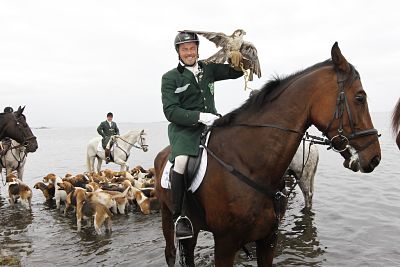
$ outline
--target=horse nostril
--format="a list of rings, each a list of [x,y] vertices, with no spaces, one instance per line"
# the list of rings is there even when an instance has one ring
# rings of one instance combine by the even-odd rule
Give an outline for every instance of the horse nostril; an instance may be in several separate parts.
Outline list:
[[[379,165],[380,161],[380,156],[376,156],[373,158],[372,159],[370,163],[374,168]]]

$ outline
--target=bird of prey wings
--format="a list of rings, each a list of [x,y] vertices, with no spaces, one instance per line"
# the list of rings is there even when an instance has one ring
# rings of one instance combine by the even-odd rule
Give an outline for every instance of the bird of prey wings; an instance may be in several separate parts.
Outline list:
[[[261,72],[260,63],[259,63],[257,50],[253,44],[249,42],[245,41],[244,41],[240,49],[241,54],[242,52],[245,67],[249,67],[252,71],[250,72],[251,74],[255,73],[259,79],[261,76]],[[251,82],[252,78],[252,77],[248,78]]]
[[[217,46],[215,47],[222,47],[219,51],[210,57],[205,60],[204,59],[205,63],[225,63],[228,59],[228,55],[226,49],[227,46],[229,46],[230,36],[228,36],[223,33],[200,31],[185,30],[182,32],[190,32],[195,33],[199,35],[201,35],[212,42]]]
[[[203,36],[207,39],[214,43],[218,47],[224,47],[228,44],[229,40],[229,36],[228,36],[223,33],[211,32],[203,31],[199,31],[185,30],[181,32],[192,32]]]
[[[192,32],[202,36],[214,43],[218,47],[222,47],[219,51],[204,61],[206,62],[223,63],[228,60],[228,53],[230,49],[231,45],[232,37],[220,32],[195,31],[191,30],[185,30],[181,32]],[[257,75],[259,79],[261,76],[261,70],[257,50],[253,44],[244,40],[239,50],[243,56],[243,63],[245,69],[250,69],[250,76],[248,77],[250,81],[253,80],[253,73]]]

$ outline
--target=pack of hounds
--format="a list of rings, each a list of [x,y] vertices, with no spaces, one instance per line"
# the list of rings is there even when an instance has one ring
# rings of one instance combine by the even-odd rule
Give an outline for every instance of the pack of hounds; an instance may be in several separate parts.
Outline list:
[[[36,182],[34,188],[41,191],[47,203],[55,200],[57,210],[63,211],[65,216],[69,211],[73,210],[76,216],[77,224],[77,232],[81,231],[82,225],[82,220],[86,220],[89,228],[92,220],[96,233],[101,234],[103,224],[107,232],[111,232],[112,224],[112,217],[117,214],[127,214],[130,210],[135,211],[139,211],[146,215],[150,214],[152,210],[159,210],[160,207],[159,202],[155,195],[154,182],[155,171],[153,167],[147,170],[140,166],[138,166],[129,171],[116,172],[109,169],[106,169],[98,173],[67,174],[62,178],[54,173],[50,173],[43,177],[43,181]],[[32,189],[18,178],[14,172],[6,176],[6,181],[8,189],[9,202],[12,206],[20,199],[21,204],[31,210]]]

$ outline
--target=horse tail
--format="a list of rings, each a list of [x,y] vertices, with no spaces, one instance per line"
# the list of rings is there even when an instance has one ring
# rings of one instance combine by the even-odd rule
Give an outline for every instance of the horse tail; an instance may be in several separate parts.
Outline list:
[[[399,131],[400,123],[400,97],[394,109],[392,116],[392,129],[394,134],[397,134],[398,129]]]

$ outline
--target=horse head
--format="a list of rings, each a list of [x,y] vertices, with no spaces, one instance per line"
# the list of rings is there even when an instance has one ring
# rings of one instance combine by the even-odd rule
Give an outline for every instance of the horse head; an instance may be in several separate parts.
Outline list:
[[[16,112],[4,113],[2,114],[4,122],[2,124],[2,129],[0,131],[2,134],[1,138],[9,137],[15,140],[19,143],[25,146],[27,152],[34,152],[38,149],[38,144],[36,138],[33,134],[28,124],[27,124],[25,115],[23,113],[25,107],[21,108],[21,105]]]
[[[340,153],[345,159],[343,165],[353,171],[372,172],[379,163],[381,158],[381,154],[377,131],[373,126],[368,108],[366,91],[364,91],[359,74],[351,64],[349,64],[341,52],[337,43],[332,46],[331,54],[333,67],[328,66],[315,71],[319,76],[318,88],[312,96],[311,107],[309,114],[309,121],[317,127],[326,137],[330,139],[333,150]]]
[[[147,133],[143,130],[145,129],[142,129],[138,137],[136,142],[137,142],[143,151],[146,152],[148,151],[147,137]]]
[[[139,149],[141,149],[145,152],[149,151],[148,150],[147,137],[147,133],[143,130],[139,131],[141,132],[135,131],[130,131],[122,136],[121,136],[118,138],[124,141],[124,142],[133,146]]]

